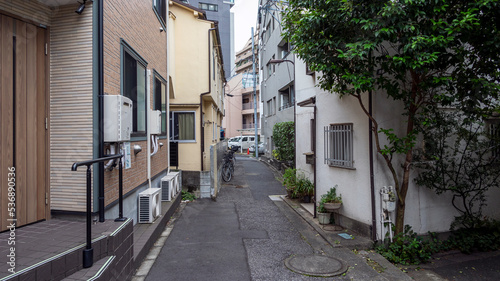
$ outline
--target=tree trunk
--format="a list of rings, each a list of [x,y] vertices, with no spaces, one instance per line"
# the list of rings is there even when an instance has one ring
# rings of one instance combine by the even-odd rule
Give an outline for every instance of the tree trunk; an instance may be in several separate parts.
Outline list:
[[[405,206],[406,198],[409,186],[410,178],[410,167],[412,160],[412,152],[411,150],[406,153],[406,158],[405,162],[404,167],[403,179],[401,183],[401,187],[399,188],[399,192],[397,208],[396,212],[396,229],[395,233],[397,234],[403,232],[405,223],[404,219],[405,217]]]

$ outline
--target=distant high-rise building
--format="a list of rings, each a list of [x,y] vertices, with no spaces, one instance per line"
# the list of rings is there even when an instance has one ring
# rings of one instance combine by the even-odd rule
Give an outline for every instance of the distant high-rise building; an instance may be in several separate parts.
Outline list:
[[[206,12],[207,19],[217,21],[218,23],[223,56],[225,75],[226,79],[232,76],[234,63],[234,25],[233,14],[229,10],[234,6],[235,0],[182,0],[185,2]]]

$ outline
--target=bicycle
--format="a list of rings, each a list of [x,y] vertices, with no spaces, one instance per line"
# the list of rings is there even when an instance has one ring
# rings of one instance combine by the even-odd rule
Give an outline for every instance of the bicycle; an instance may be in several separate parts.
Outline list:
[[[234,154],[234,150],[230,150],[230,151],[224,154],[223,160],[223,164],[221,169],[222,173],[222,179],[226,182],[230,181],[232,177],[234,170],[235,159]]]

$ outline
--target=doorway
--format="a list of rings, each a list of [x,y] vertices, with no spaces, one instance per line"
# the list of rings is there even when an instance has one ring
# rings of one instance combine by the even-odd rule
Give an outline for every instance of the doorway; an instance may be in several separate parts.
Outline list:
[[[10,223],[15,219],[16,226],[20,226],[46,219],[48,211],[48,183],[47,172],[48,168],[47,159],[48,155],[47,140],[47,67],[47,41],[48,31],[44,28],[4,15],[0,15],[0,83],[1,87],[0,116],[0,148],[1,154],[0,165],[1,169],[0,173],[1,183],[0,231],[7,230]],[[14,206],[11,202],[15,202],[15,214],[10,208]],[[13,183],[15,183],[15,197],[13,191]]]

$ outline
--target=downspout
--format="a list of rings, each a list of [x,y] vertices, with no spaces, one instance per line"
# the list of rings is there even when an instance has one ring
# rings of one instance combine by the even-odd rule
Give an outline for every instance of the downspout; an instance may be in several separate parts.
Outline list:
[[[371,118],[367,118],[369,119],[369,154],[370,176],[370,182],[371,200],[372,222],[372,240],[375,241],[377,240],[376,215],[375,204],[375,195],[374,172],[374,168],[373,145],[373,123]],[[369,94],[369,116],[371,117],[373,116],[372,103],[372,92],[370,89]],[[368,57],[369,61],[371,61],[372,51],[370,51]],[[373,69],[372,74],[373,76]]]
[[[98,95],[99,93],[98,102],[98,157],[100,158],[104,156],[104,120],[103,116],[104,110],[103,98],[104,92],[104,81],[103,76],[104,72],[103,67],[104,63],[103,58],[104,47],[103,46],[103,0],[98,1],[98,70]],[[105,211],[104,198],[104,162],[99,162],[98,167],[99,172],[98,177],[98,200],[99,218],[99,222],[104,222],[105,218],[104,211]]]
[[[371,192],[372,226],[372,240],[375,241],[377,240],[376,225],[375,195],[374,176],[374,168],[373,145],[373,122],[369,117],[369,152],[370,174],[370,186]],[[372,90],[369,93],[369,115],[372,116]]]
[[[151,100],[151,70],[147,68],[146,73],[146,106],[147,110],[146,111],[146,130],[147,152],[147,171],[148,187],[150,190],[151,186],[151,129],[149,120],[151,111],[151,104],[150,106]]]
[[[317,163],[316,144],[317,136],[316,132],[317,122],[316,117],[317,119],[317,111],[316,100],[315,100],[314,104],[313,121],[314,119],[313,138],[313,152],[314,160],[313,165],[314,165],[313,169],[314,193],[315,200],[313,205],[314,209],[313,218],[316,218],[317,214],[317,206],[316,202],[317,192],[317,184],[316,186],[317,178]]]
[[[203,115],[203,96],[211,93],[211,47],[211,31],[217,30],[217,23],[214,22],[214,28],[212,28],[208,29],[208,81],[209,79],[208,87],[208,91],[204,93],[200,94],[200,121],[201,139],[200,143],[201,149],[201,171],[205,170],[204,169],[204,165],[203,164],[204,160],[203,156],[204,152],[204,144],[205,144],[204,140],[205,134],[204,136]]]
[[[169,38],[170,32],[169,33],[170,12],[169,5],[167,2],[166,9],[166,16],[167,14],[166,23],[166,55],[167,59],[166,76],[166,112],[165,117],[167,137],[166,141],[167,143],[166,148],[167,146],[167,174],[171,173],[170,172],[170,156],[171,158],[170,151],[170,56],[169,58],[170,52],[169,44],[170,36]]]

